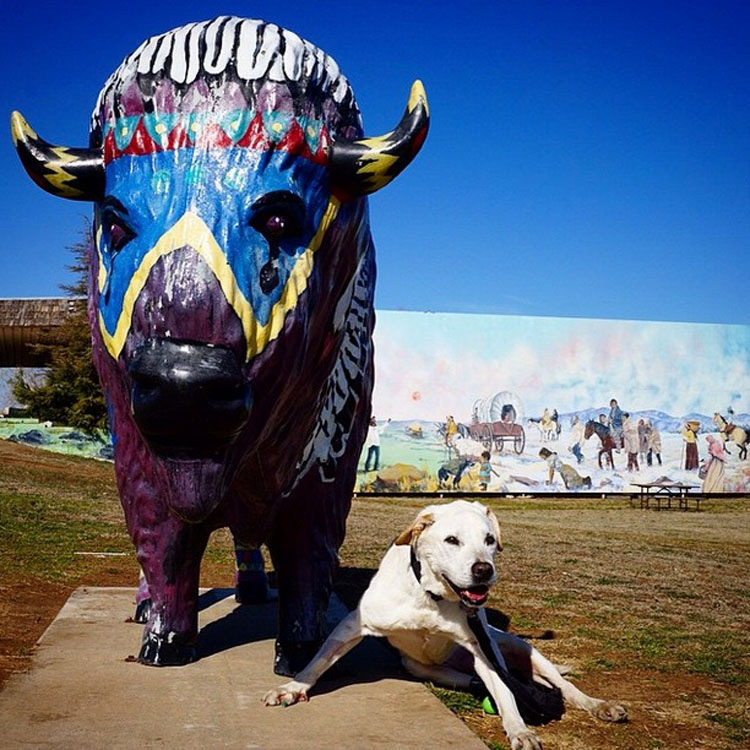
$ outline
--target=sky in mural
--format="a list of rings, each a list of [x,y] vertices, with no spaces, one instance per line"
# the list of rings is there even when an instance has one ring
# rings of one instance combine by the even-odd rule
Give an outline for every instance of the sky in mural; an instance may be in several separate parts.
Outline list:
[[[399,120],[412,79],[424,79],[433,121],[425,148],[404,176],[370,200],[380,276],[375,300],[379,308],[632,319],[750,323],[746,286],[750,271],[750,138],[750,57],[747,44],[750,3],[733,0],[676,3],[665,0],[525,0],[521,2],[429,2],[327,0],[323,3],[269,0],[182,0],[179,4],[134,0],[112,7],[90,0],[79,0],[46,17],[37,3],[10,4],[3,20],[4,39],[0,49],[0,113],[20,109],[40,135],[58,144],[86,145],[89,116],[98,90],[120,61],[149,35],[223,13],[259,17],[288,27],[331,53],[353,85],[369,135],[387,132]],[[6,125],[0,148],[0,181],[6,187],[0,209],[2,235],[0,297],[60,295],[58,284],[68,279],[66,246],[76,239],[91,206],[49,197],[27,179],[12,148]]]
[[[482,315],[379,311],[376,326],[376,382],[373,407],[378,418],[440,420],[452,413],[458,420],[469,421],[473,402],[506,389],[519,395],[527,416],[540,415],[546,407],[563,413],[607,405],[614,397],[625,410],[660,410],[678,418],[696,412],[710,416],[716,411],[750,412],[750,330],[749,326]]]

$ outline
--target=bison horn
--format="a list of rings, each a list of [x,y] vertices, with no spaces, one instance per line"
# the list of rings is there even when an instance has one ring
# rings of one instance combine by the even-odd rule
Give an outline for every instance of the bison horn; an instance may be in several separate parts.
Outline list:
[[[11,116],[11,130],[14,144],[23,166],[34,182],[45,190],[57,196],[75,200],[88,201],[97,201],[103,199],[105,182],[103,159],[101,150],[73,148],[52,145],[39,137],[20,113],[15,110]]]
[[[339,192],[345,197],[356,197],[375,192],[386,185],[405,169],[419,151],[426,137],[429,125],[429,111],[425,90],[420,80],[413,83],[406,109],[400,122],[393,131],[381,136],[351,141],[338,140],[332,144],[329,163],[334,192]]]

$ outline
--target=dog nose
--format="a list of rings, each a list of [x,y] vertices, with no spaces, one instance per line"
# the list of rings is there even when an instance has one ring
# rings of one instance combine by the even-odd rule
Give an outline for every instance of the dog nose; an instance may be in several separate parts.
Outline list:
[[[493,567],[490,563],[484,562],[475,562],[472,566],[471,570],[474,580],[478,583],[485,583],[491,579],[493,574]]]
[[[127,369],[132,380],[131,403],[134,418],[140,432],[154,450],[166,456],[189,457],[211,454],[230,444],[248,420],[251,403],[251,394],[235,355],[228,349],[201,344],[183,343],[168,339],[149,339],[137,349]]]

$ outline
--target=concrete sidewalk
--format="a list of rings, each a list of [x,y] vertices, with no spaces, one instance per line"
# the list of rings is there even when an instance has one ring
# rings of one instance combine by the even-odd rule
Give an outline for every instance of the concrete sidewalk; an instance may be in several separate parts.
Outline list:
[[[116,588],[82,588],[75,591],[38,644],[30,672],[14,676],[0,695],[0,743],[5,748],[264,748],[428,748],[458,746],[463,750],[481,750],[486,746],[420,684],[398,676],[396,658],[378,642],[367,639],[339,663],[337,678],[322,682],[313,690],[310,702],[287,708],[264,708],[259,700],[268,688],[284,680],[272,673],[275,605],[237,607],[231,590],[211,590],[202,596],[199,645],[200,661],[184,667],[150,668],[125,660],[138,650],[141,626],[124,622],[132,613],[133,589]]]

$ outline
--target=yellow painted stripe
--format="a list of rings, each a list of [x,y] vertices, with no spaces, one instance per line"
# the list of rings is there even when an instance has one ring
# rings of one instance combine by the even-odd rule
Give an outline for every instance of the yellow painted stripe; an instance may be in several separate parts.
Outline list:
[[[98,259],[98,273],[97,284],[100,295],[104,290],[107,278],[107,272],[105,267],[101,250],[102,227],[100,225],[97,229],[95,239],[95,243]]]
[[[188,246],[198,252],[213,272],[228,303],[237,314],[241,322],[246,340],[248,360],[262,352],[280,333],[286,314],[296,306],[299,297],[305,289],[314,265],[314,255],[338,212],[340,204],[336,198],[331,197],[319,226],[308,247],[298,258],[294,265],[280,298],[271,310],[268,321],[264,326],[258,323],[251,305],[238,286],[236,278],[223,251],[216,241],[211,231],[199,216],[188,211],[170,228],[146,254],[131,280],[124,296],[122,309],[114,333],[110,334],[100,313],[99,324],[105,346],[112,357],[117,359],[122,351],[131,326],[133,310],[153,268],[160,258],[178,249]]]

